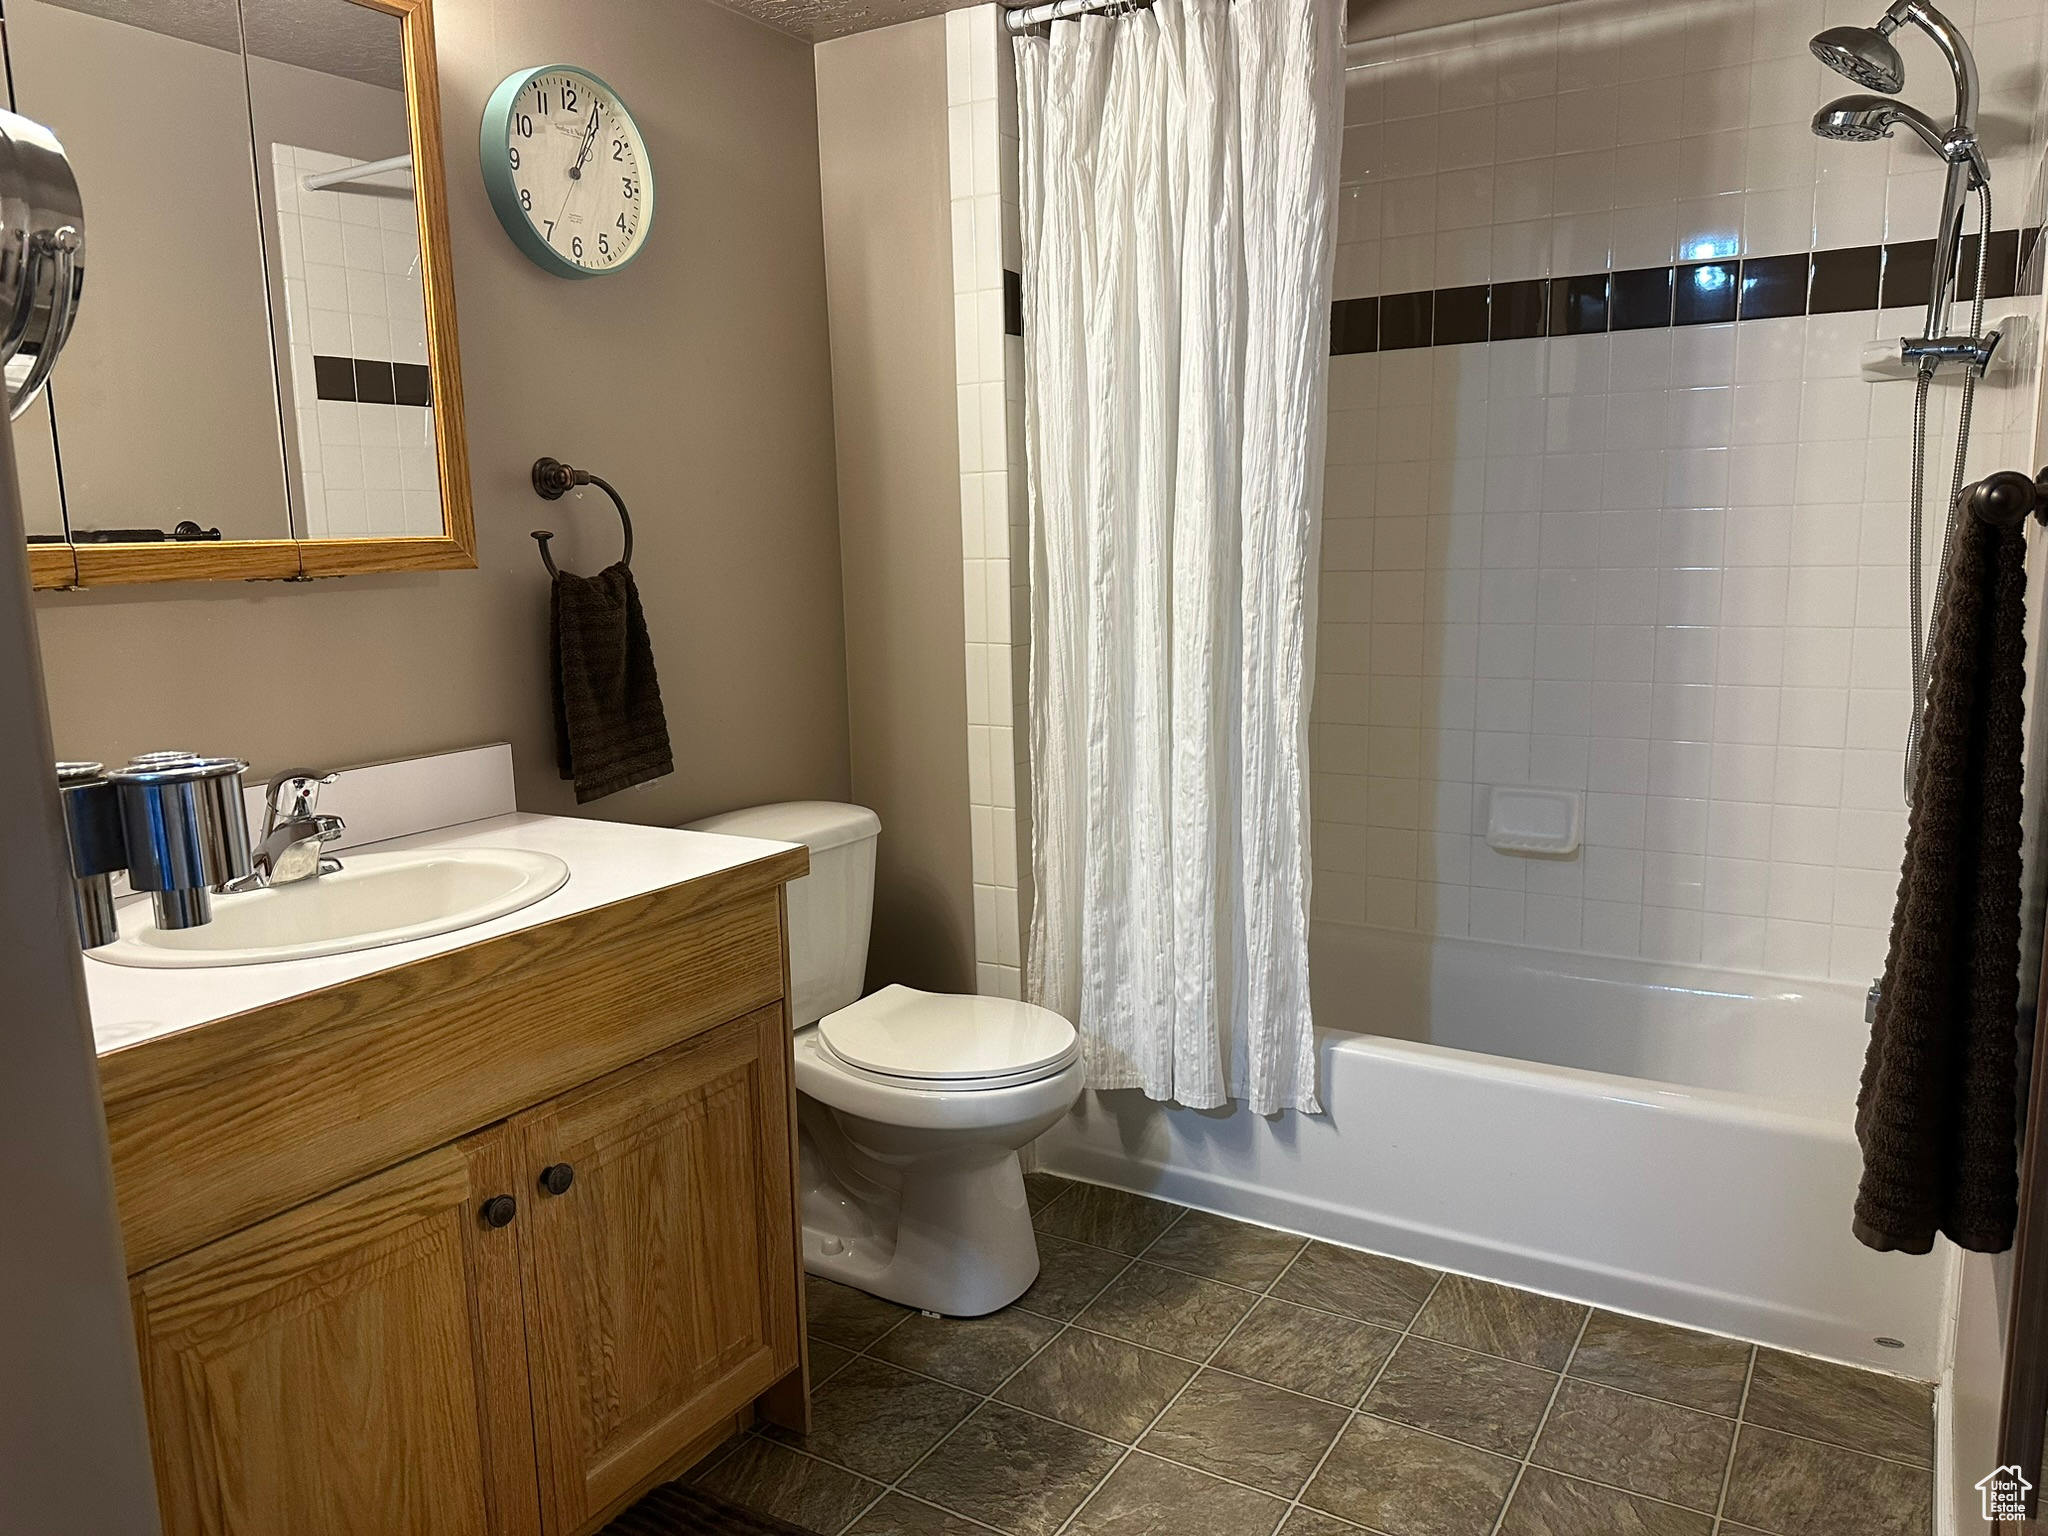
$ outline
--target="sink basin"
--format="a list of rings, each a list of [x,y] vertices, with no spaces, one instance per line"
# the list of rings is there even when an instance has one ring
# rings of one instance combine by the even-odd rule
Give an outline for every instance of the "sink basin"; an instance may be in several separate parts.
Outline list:
[[[115,943],[88,952],[93,959],[128,966],[174,968],[246,965],[339,954],[438,935],[493,920],[529,906],[559,889],[570,878],[567,864],[551,854],[511,849],[462,848],[345,855],[339,872],[275,888],[214,898],[212,922],[180,931],[156,928],[148,902],[134,902],[121,912],[121,936]]]

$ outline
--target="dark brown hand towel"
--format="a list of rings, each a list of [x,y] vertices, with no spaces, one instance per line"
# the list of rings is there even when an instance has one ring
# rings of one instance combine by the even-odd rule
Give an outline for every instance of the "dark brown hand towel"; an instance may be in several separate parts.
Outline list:
[[[627,566],[621,562],[589,578],[565,572],[554,577],[551,598],[551,638],[554,708],[560,774],[575,783],[577,801],[584,803],[673,772],[673,758],[649,636],[636,586]]]
[[[2021,898],[2021,772],[2024,665],[2025,539],[2020,526],[1998,529],[1965,512],[1959,519],[1933,645],[1915,795],[1882,990],[1865,1066],[1856,1124],[1865,1162],[1852,1228],[1870,1248],[1924,1253],[1939,1230],[1965,1249],[1997,1253],[2012,1244],[2017,1202],[2016,1046]]]

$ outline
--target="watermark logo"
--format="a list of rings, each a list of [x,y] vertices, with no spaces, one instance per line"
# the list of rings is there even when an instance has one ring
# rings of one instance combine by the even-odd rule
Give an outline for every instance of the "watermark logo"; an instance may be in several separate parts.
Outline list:
[[[1999,1467],[1974,1485],[1982,1497],[1983,1519],[1987,1522],[2015,1522],[2023,1520],[2026,1514],[2026,1497],[2033,1487],[2016,1464]]]

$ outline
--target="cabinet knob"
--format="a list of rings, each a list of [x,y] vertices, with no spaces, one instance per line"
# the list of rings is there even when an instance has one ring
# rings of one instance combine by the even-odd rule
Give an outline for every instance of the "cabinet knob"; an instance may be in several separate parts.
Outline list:
[[[571,1164],[564,1162],[547,1165],[541,1172],[539,1182],[541,1188],[547,1195],[558,1196],[567,1192],[574,1182],[574,1170]]]
[[[480,1214],[485,1225],[494,1229],[506,1227],[514,1220],[517,1212],[516,1200],[513,1196],[502,1194],[490,1198],[481,1205]]]

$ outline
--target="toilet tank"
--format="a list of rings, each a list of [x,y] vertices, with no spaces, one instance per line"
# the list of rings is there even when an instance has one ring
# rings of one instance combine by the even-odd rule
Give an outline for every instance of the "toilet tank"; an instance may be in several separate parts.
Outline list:
[[[794,1026],[803,1027],[861,997],[869,942],[879,818],[867,808],[832,802],[808,801],[772,804],[732,811],[688,824],[684,829],[805,844],[810,853],[811,873],[786,886],[791,998]]]

